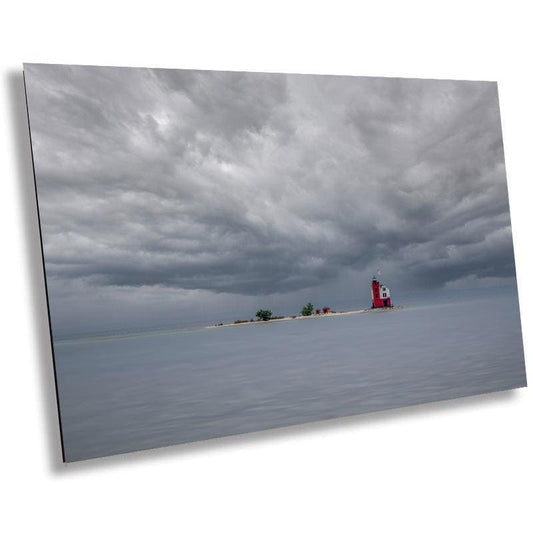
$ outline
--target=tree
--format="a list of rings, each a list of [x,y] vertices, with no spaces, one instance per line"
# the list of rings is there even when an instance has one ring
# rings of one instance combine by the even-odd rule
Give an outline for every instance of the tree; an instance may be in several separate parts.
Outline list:
[[[267,310],[259,309],[261,310],[257,311],[256,316],[259,320],[266,321],[270,320],[273,314],[271,310]]]
[[[301,313],[304,316],[311,316],[313,312],[314,308],[313,304],[310,302],[302,308]]]

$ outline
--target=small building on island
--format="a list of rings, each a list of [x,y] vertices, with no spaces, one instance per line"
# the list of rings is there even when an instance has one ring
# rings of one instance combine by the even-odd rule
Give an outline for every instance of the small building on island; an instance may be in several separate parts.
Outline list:
[[[392,307],[390,294],[390,290],[376,279],[376,277],[373,277],[371,285],[372,303],[372,308],[377,308]]]

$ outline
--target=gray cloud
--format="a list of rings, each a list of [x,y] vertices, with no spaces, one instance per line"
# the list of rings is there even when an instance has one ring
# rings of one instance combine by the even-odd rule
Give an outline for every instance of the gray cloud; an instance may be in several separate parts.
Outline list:
[[[310,288],[338,279],[345,272],[365,272],[380,267],[399,285],[437,287],[463,279],[508,278],[515,274],[497,92],[495,83],[143,69],[26,65],[25,70],[47,271],[53,288],[76,281],[90,287],[165,287],[246,295],[284,293]]]

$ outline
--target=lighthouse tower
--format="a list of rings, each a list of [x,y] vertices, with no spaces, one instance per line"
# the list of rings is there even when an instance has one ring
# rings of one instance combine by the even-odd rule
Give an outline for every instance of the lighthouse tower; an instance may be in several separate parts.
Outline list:
[[[392,307],[390,295],[390,290],[376,279],[376,277],[373,277],[371,284],[372,304],[372,308]]]

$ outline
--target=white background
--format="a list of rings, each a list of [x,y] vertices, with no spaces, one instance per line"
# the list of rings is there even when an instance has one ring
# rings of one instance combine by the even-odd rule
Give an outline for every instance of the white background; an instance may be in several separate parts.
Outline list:
[[[22,61],[135,66],[149,66],[462,79],[498,80],[526,353],[530,372],[533,343],[533,298],[531,228],[533,90],[531,21],[526,2],[405,2],[263,2],[158,2],[93,1],[89,2],[11,2],[3,5],[0,35],[1,77],[0,150],[1,172],[1,388],[2,424],[0,525],[4,531],[186,531],[439,531],[533,531],[532,503],[533,399],[528,389],[405,409],[62,466],[61,462],[52,373],[21,76]]]

